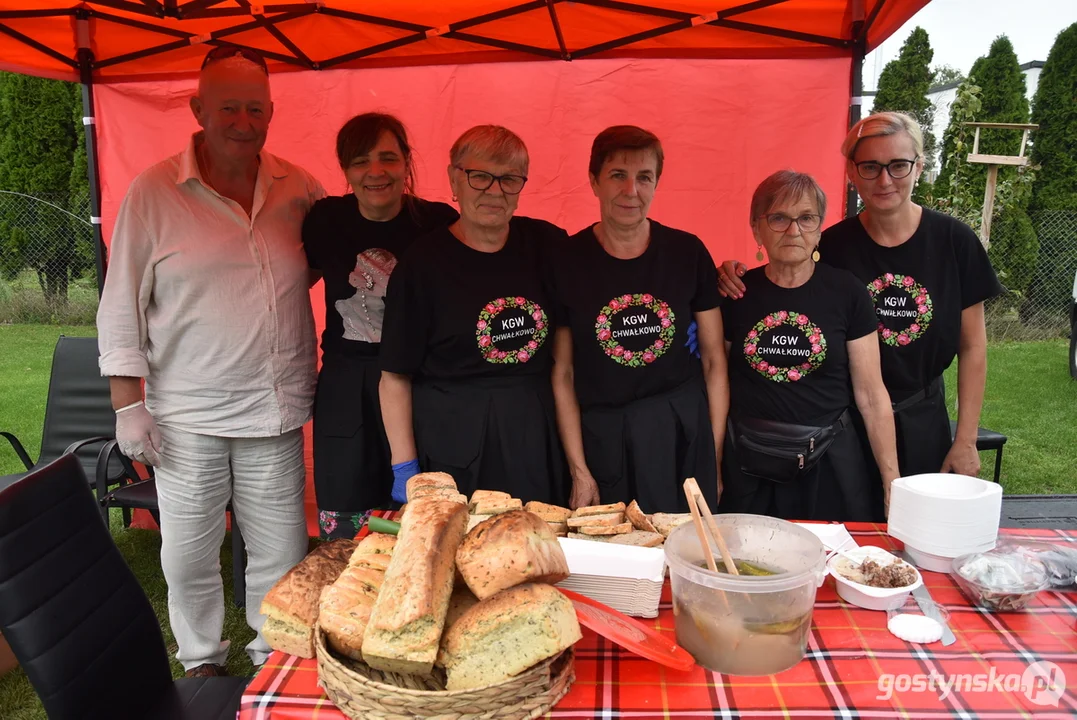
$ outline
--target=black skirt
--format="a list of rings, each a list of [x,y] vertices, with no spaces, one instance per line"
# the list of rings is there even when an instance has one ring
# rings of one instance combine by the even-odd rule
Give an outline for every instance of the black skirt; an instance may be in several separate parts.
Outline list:
[[[673,391],[637,401],[620,408],[593,408],[581,412],[584,451],[588,467],[598,486],[602,504],[637,501],[644,512],[689,512],[682,484],[687,477],[694,477],[713,511],[717,506],[717,461],[707,395],[702,378],[695,378]]]
[[[946,404],[944,383],[941,375],[922,392],[903,402],[894,403],[894,415],[900,476],[940,472],[944,461],[952,446],[949,415]]]
[[[316,501],[320,510],[343,512],[360,512],[390,504],[393,479],[388,442],[381,415],[378,389],[380,373],[376,357],[351,356],[326,353],[320,371],[314,405],[313,452]]]
[[[568,501],[567,469],[558,436],[552,392],[548,376],[478,380],[463,381],[418,381],[413,386],[413,424],[420,468],[425,472],[438,471],[452,475],[461,493],[469,496],[477,489],[502,490],[525,502],[533,500],[563,505]]]
[[[786,483],[778,483],[742,473],[728,432],[723,457],[723,478],[724,488],[719,511],[726,513],[747,513],[771,516],[788,520],[849,521],[883,521],[881,484],[876,466],[862,444],[859,435],[850,422],[837,436],[825,454],[816,465],[796,480]]]

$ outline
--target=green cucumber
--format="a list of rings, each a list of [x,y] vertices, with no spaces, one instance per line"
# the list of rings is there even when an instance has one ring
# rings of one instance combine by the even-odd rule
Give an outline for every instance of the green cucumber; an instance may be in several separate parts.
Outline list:
[[[367,520],[367,526],[371,532],[377,532],[394,535],[398,534],[401,526],[399,522],[394,521],[371,515]]]

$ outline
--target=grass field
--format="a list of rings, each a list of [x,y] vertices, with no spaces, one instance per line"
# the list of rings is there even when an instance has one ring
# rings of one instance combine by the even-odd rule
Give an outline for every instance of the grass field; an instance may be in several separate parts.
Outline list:
[[[988,349],[989,370],[985,405],[981,425],[1009,436],[1004,455],[1002,482],[1008,494],[1077,494],[1077,383],[1069,379],[1066,341],[995,344]],[[23,325],[0,325],[0,429],[17,434],[34,458],[39,447],[52,353],[57,335],[94,335],[94,328]],[[173,655],[176,647],[167,621],[167,594],[159,563],[159,535],[153,531],[122,529],[117,511],[112,518],[113,537],[150,598],[159,617],[169,650]],[[231,604],[230,544],[227,538],[222,549],[227,611],[224,634],[232,642],[228,666],[233,674],[249,674],[252,668],[242,648],[252,637],[242,613]],[[46,718],[34,693],[21,669],[0,679],[0,716],[6,720],[37,720]],[[22,470],[14,451],[0,446],[0,475]],[[951,409],[956,388],[956,374],[953,368],[945,376]],[[982,476],[990,478],[993,471],[993,454],[984,453]],[[173,672],[178,677],[183,671],[173,660]]]

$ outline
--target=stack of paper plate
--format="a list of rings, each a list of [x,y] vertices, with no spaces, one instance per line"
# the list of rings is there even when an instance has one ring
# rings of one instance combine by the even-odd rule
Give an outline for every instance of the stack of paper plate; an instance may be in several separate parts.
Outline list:
[[[664,549],[611,544],[598,541],[558,538],[567,559],[571,576],[557,585],[577,592],[631,616],[652,618],[657,616],[665,572]]]
[[[953,474],[934,473],[911,476],[895,480],[891,488],[888,531],[891,536],[904,542],[909,556],[919,568],[939,572],[949,572],[952,560],[960,555],[992,549],[996,544],[1001,514],[1002,490],[998,484],[972,477]]]

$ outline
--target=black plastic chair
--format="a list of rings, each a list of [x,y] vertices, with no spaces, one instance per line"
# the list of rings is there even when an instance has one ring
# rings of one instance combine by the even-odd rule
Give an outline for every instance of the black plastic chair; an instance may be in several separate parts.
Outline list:
[[[100,373],[97,337],[68,337],[61,335],[54,350],[42,437],[40,457],[34,463],[17,437],[9,432],[0,432],[9,442],[29,472],[50,463],[66,453],[75,453],[86,476],[93,479],[102,519],[108,525],[108,508],[121,507],[125,527],[131,524],[131,510],[139,508],[150,511],[159,524],[157,496],[153,478],[143,479],[129,459],[119,452],[115,439],[115,414],[112,407],[109,380]],[[233,578],[235,603],[239,608],[245,606],[245,548],[234,515],[232,524]],[[26,473],[0,476],[0,489],[20,480]]]
[[[34,462],[18,438],[10,432],[0,432],[0,436],[6,438],[26,468],[27,472],[52,462],[66,452],[73,452],[80,461],[87,477],[95,477],[101,445],[115,436],[115,415],[112,409],[108,379],[101,376],[98,366],[98,338],[68,337],[60,335],[54,350],[39,458]],[[106,482],[115,485],[117,476],[129,472],[137,478],[129,462],[125,466],[118,453],[106,467]],[[25,472],[0,477],[0,488],[6,487],[24,476]]]
[[[978,451],[987,451],[994,450],[996,454],[995,459],[994,482],[999,483],[1002,463],[1003,447],[1008,440],[1007,436],[997,432],[983,428],[978,428],[977,441],[976,445]],[[957,421],[950,421],[951,438],[956,436]]]
[[[162,720],[235,718],[247,678],[193,678],[173,681],[161,630],[151,604],[102,523],[85,475],[76,457],[65,454],[0,491],[0,628],[52,720],[99,718]]]

